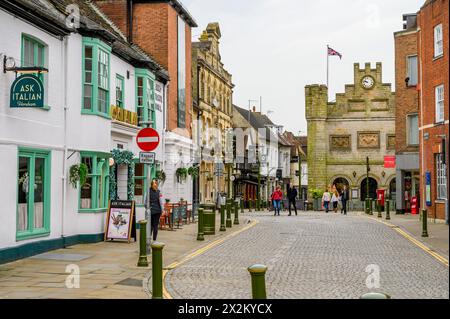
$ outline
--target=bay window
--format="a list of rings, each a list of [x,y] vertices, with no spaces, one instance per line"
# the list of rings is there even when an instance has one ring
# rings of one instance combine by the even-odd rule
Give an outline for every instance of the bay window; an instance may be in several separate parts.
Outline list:
[[[143,69],[136,69],[136,111],[138,115],[138,125],[142,127],[155,127],[155,76],[147,70]]]
[[[109,87],[110,75],[110,58],[111,48],[98,39],[85,37],[83,40],[83,88],[82,113],[87,114],[94,114],[103,116],[109,118],[109,96],[110,92]]]

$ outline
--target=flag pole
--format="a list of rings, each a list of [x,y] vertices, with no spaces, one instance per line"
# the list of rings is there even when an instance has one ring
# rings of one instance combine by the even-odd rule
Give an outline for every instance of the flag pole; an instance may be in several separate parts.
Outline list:
[[[326,81],[327,85],[327,89],[328,89],[329,83],[329,47],[327,44],[327,83]]]

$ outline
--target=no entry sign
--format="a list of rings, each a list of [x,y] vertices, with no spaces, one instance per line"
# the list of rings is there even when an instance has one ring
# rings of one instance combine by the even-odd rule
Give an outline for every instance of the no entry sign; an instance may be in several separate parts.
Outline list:
[[[150,152],[154,150],[158,147],[160,140],[160,138],[158,132],[152,128],[145,128],[140,131],[139,132],[136,138],[137,144],[140,149],[145,152]]]

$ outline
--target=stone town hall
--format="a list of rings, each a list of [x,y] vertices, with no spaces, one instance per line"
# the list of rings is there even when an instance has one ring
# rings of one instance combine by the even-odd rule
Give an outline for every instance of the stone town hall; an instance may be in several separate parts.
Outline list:
[[[366,196],[366,159],[368,155],[370,167],[369,182],[370,187],[369,196],[376,199],[376,188],[384,188],[391,191],[390,197],[395,199],[395,168],[384,168],[384,155],[395,155],[395,93],[391,91],[391,84],[382,83],[382,63],[376,63],[376,68],[372,69],[370,63],[366,63],[364,69],[360,69],[359,63],[354,63],[354,83],[345,86],[345,93],[336,94],[335,102],[328,102],[328,88],[324,85],[309,85],[305,87],[306,109],[306,116],[308,124],[308,181],[309,189],[319,189],[323,191],[328,185],[337,184],[348,184],[353,207],[361,205],[362,201]]]

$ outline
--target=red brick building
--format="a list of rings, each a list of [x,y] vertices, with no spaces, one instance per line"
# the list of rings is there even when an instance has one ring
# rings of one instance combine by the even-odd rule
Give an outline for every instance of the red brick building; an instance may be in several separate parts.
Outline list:
[[[419,92],[417,88],[419,75],[418,69],[417,26],[417,14],[405,14],[403,17],[403,30],[394,33],[395,49],[395,78],[396,88],[395,111],[396,115],[395,132],[396,176],[395,180],[391,181],[389,188],[390,199],[395,200],[397,213],[407,213],[411,212],[411,199],[420,197],[419,149],[419,123],[418,119],[419,105]]]
[[[97,5],[116,25],[127,37],[129,42],[137,44],[160,64],[168,70],[170,81],[164,96],[165,103],[164,120],[166,129],[161,138],[164,155],[164,162],[162,168],[167,178],[161,190],[165,198],[177,203],[181,199],[192,200],[192,185],[190,176],[185,182],[178,182],[176,175],[178,169],[189,167],[192,163],[192,151],[193,147],[192,134],[192,81],[191,28],[197,27],[196,22],[179,0],[94,0]]]
[[[420,166],[421,206],[427,208],[429,217],[448,221],[448,189],[449,171],[448,167],[449,155],[449,49],[449,0],[427,0],[421,8],[417,15],[418,33],[419,81],[420,96],[419,113],[420,146],[419,148]]]
[[[198,27],[195,21],[179,1],[129,0],[95,0],[97,5],[127,36],[129,42],[137,44],[169,71],[170,83],[168,91],[167,116],[167,127],[169,131],[173,131],[187,138],[191,138],[191,113],[192,105],[191,82],[191,27]],[[183,48],[178,47],[183,44]]]

